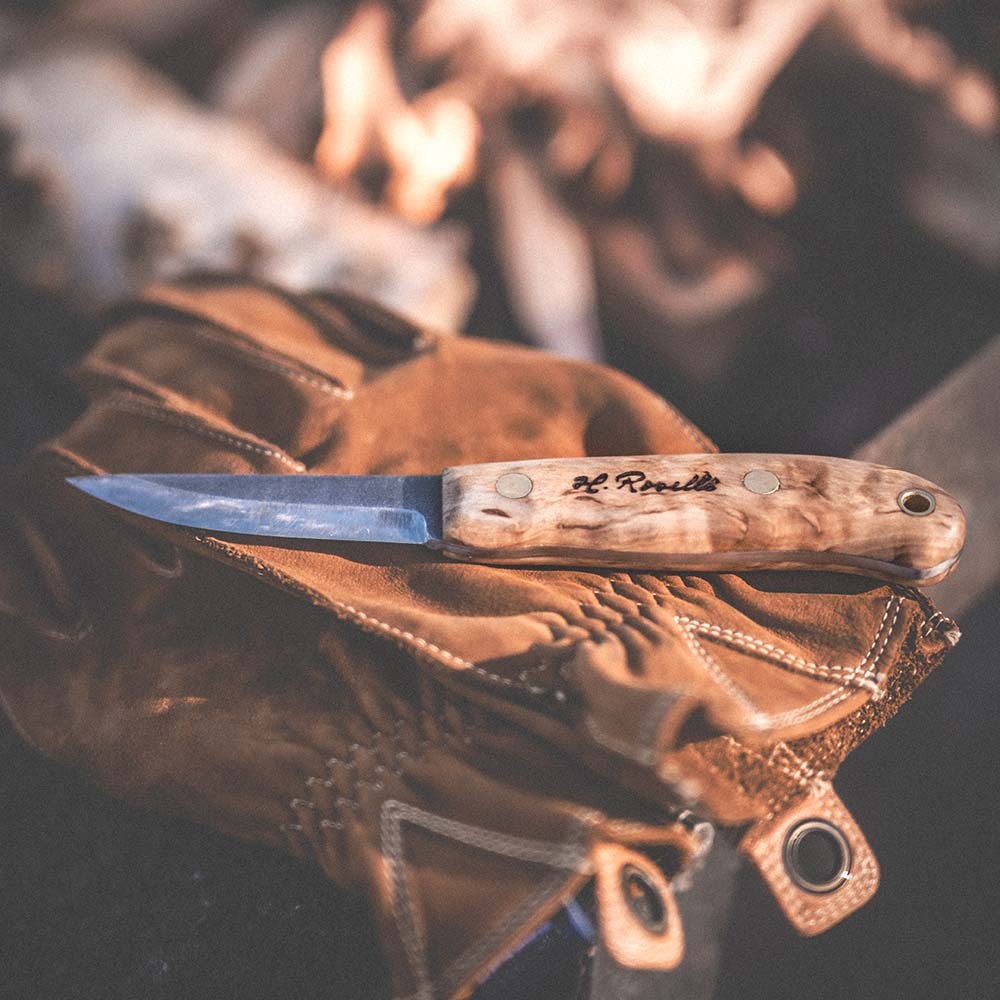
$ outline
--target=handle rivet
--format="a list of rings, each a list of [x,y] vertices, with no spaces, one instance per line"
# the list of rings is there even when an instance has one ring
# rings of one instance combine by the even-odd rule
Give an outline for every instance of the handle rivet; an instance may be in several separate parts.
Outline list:
[[[752,469],[743,477],[743,484],[748,490],[756,494],[765,495],[771,494],[777,491],[781,485],[779,478],[771,471],[764,469]]]
[[[800,888],[807,892],[820,895],[835,891],[851,878],[853,861],[852,852],[846,837],[839,827],[827,820],[813,818],[804,820],[791,829],[786,838],[783,851],[783,859],[786,871],[793,882]]]
[[[527,476],[520,473],[509,473],[500,477],[495,484],[496,492],[505,498],[518,499],[527,496],[533,488],[533,481]]]
[[[936,504],[933,495],[921,489],[914,488],[902,491],[897,498],[897,504],[903,512],[912,516],[927,516],[934,511]]]

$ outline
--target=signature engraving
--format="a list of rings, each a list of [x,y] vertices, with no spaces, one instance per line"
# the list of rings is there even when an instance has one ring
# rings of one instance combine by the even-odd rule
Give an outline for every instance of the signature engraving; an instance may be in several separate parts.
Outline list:
[[[587,494],[595,494],[604,489],[626,490],[634,494],[673,492],[714,491],[721,481],[708,471],[692,475],[683,485],[679,480],[671,483],[649,479],[643,471],[631,470],[618,473],[611,479],[609,472],[602,472],[592,477],[581,475],[574,478],[572,484],[572,490]]]

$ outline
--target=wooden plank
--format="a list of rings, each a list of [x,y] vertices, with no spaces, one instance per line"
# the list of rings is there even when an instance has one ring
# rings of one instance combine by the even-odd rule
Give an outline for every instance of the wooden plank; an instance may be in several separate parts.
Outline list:
[[[951,577],[929,590],[928,595],[947,615],[959,615],[1000,585],[1000,366],[1000,336],[979,351],[926,396],[854,453],[853,458],[889,465],[931,479],[958,499],[966,514],[968,529],[963,558]]]

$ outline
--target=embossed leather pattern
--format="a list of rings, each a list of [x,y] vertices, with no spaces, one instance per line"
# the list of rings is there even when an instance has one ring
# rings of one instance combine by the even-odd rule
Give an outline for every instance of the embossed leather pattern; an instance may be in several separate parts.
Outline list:
[[[81,472],[434,473],[455,464],[532,458],[709,451],[713,445],[667,403],[619,373],[518,348],[432,334],[363,301],[327,295],[297,297],[256,285],[201,277],[159,288],[118,312],[78,373],[92,400],[85,414],[6,483],[0,534],[0,689],[6,711],[25,739],[120,796],[312,859],[332,879],[368,889],[398,995],[426,1000],[461,995],[596,873],[602,931],[619,961],[665,968],[680,959],[682,935],[665,883],[701,849],[677,814],[686,808],[738,832],[752,826],[748,848],[795,922],[807,932],[819,926],[791,900],[767,832],[809,797],[854,833],[828,788],[842,757],[890,716],[944,653],[955,630],[919,593],[857,578],[818,574],[688,575],[510,568],[453,563],[419,548],[353,544],[265,543],[170,528],[113,513],[66,486],[64,476]],[[627,901],[627,887],[663,897],[666,922],[659,930]],[[826,902],[824,926],[864,900],[855,890]]]

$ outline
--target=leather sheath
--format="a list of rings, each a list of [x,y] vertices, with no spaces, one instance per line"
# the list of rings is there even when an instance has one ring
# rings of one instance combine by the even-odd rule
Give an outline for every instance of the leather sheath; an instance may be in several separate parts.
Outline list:
[[[418,547],[239,539],[142,521],[96,503],[64,482],[65,476],[97,472],[306,473],[435,473],[456,464],[589,455],[704,452],[715,446],[665,401],[620,373],[519,347],[436,334],[363,300],[332,294],[297,296],[257,284],[203,276],[157,287],[111,314],[104,335],[76,372],[91,401],[83,416],[5,480],[0,529],[0,691],[7,714],[24,739],[116,796],[287,851],[318,865],[329,878],[368,892],[397,996],[431,1000],[465,996],[492,967],[588,881],[596,879],[599,930],[616,962],[665,969],[679,962],[684,942],[670,884],[705,847],[686,818],[689,813],[732,831],[800,932],[817,933],[854,911],[878,885],[877,861],[830,784],[843,757],[891,716],[957,638],[956,627],[915,590],[837,574],[682,575],[561,568],[502,568],[453,562]],[[834,822],[850,846],[851,871],[841,887],[818,895],[800,888],[784,862],[789,832],[804,818]]]

